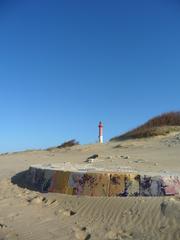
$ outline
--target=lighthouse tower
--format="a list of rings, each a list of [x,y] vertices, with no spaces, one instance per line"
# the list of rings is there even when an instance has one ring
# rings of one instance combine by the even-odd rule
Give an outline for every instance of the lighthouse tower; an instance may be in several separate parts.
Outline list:
[[[98,126],[99,128],[99,143],[103,143],[103,125],[101,121],[100,121]]]

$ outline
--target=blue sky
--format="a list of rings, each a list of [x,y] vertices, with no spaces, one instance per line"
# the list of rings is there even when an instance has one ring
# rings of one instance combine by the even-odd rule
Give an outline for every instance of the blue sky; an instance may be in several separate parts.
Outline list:
[[[0,0],[0,117],[0,151],[15,151],[32,148],[42,148],[57,145],[66,140],[74,138],[83,143],[92,143],[97,140],[98,132],[97,126],[100,119],[104,124],[104,136],[105,140],[137,126],[155,115],[172,110],[179,110],[180,96],[179,92],[180,88],[180,2],[176,0],[95,0],[22,0]]]

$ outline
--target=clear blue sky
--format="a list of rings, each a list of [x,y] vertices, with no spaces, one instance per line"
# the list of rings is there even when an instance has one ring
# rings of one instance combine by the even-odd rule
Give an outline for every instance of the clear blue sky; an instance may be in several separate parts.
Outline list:
[[[0,151],[13,151],[31,148],[42,148],[59,144],[68,139],[75,138],[82,143],[90,143],[97,141],[98,131],[97,126],[100,119],[104,124],[104,136],[105,140],[135,127],[155,115],[168,111],[180,109],[180,2],[175,0],[60,0],[0,0],[0,147]]]

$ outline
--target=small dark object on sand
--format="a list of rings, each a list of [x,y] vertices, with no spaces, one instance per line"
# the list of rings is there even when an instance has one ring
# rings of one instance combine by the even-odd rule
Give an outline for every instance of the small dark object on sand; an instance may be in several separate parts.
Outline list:
[[[94,159],[99,157],[98,154],[95,154],[87,158],[87,160]]]

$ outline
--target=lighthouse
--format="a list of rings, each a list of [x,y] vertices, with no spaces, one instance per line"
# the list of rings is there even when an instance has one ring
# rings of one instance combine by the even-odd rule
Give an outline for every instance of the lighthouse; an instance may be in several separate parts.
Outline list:
[[[101,121],[100,121],[98,126],[99,128],[99,143],[103,143],[103,125]]]

